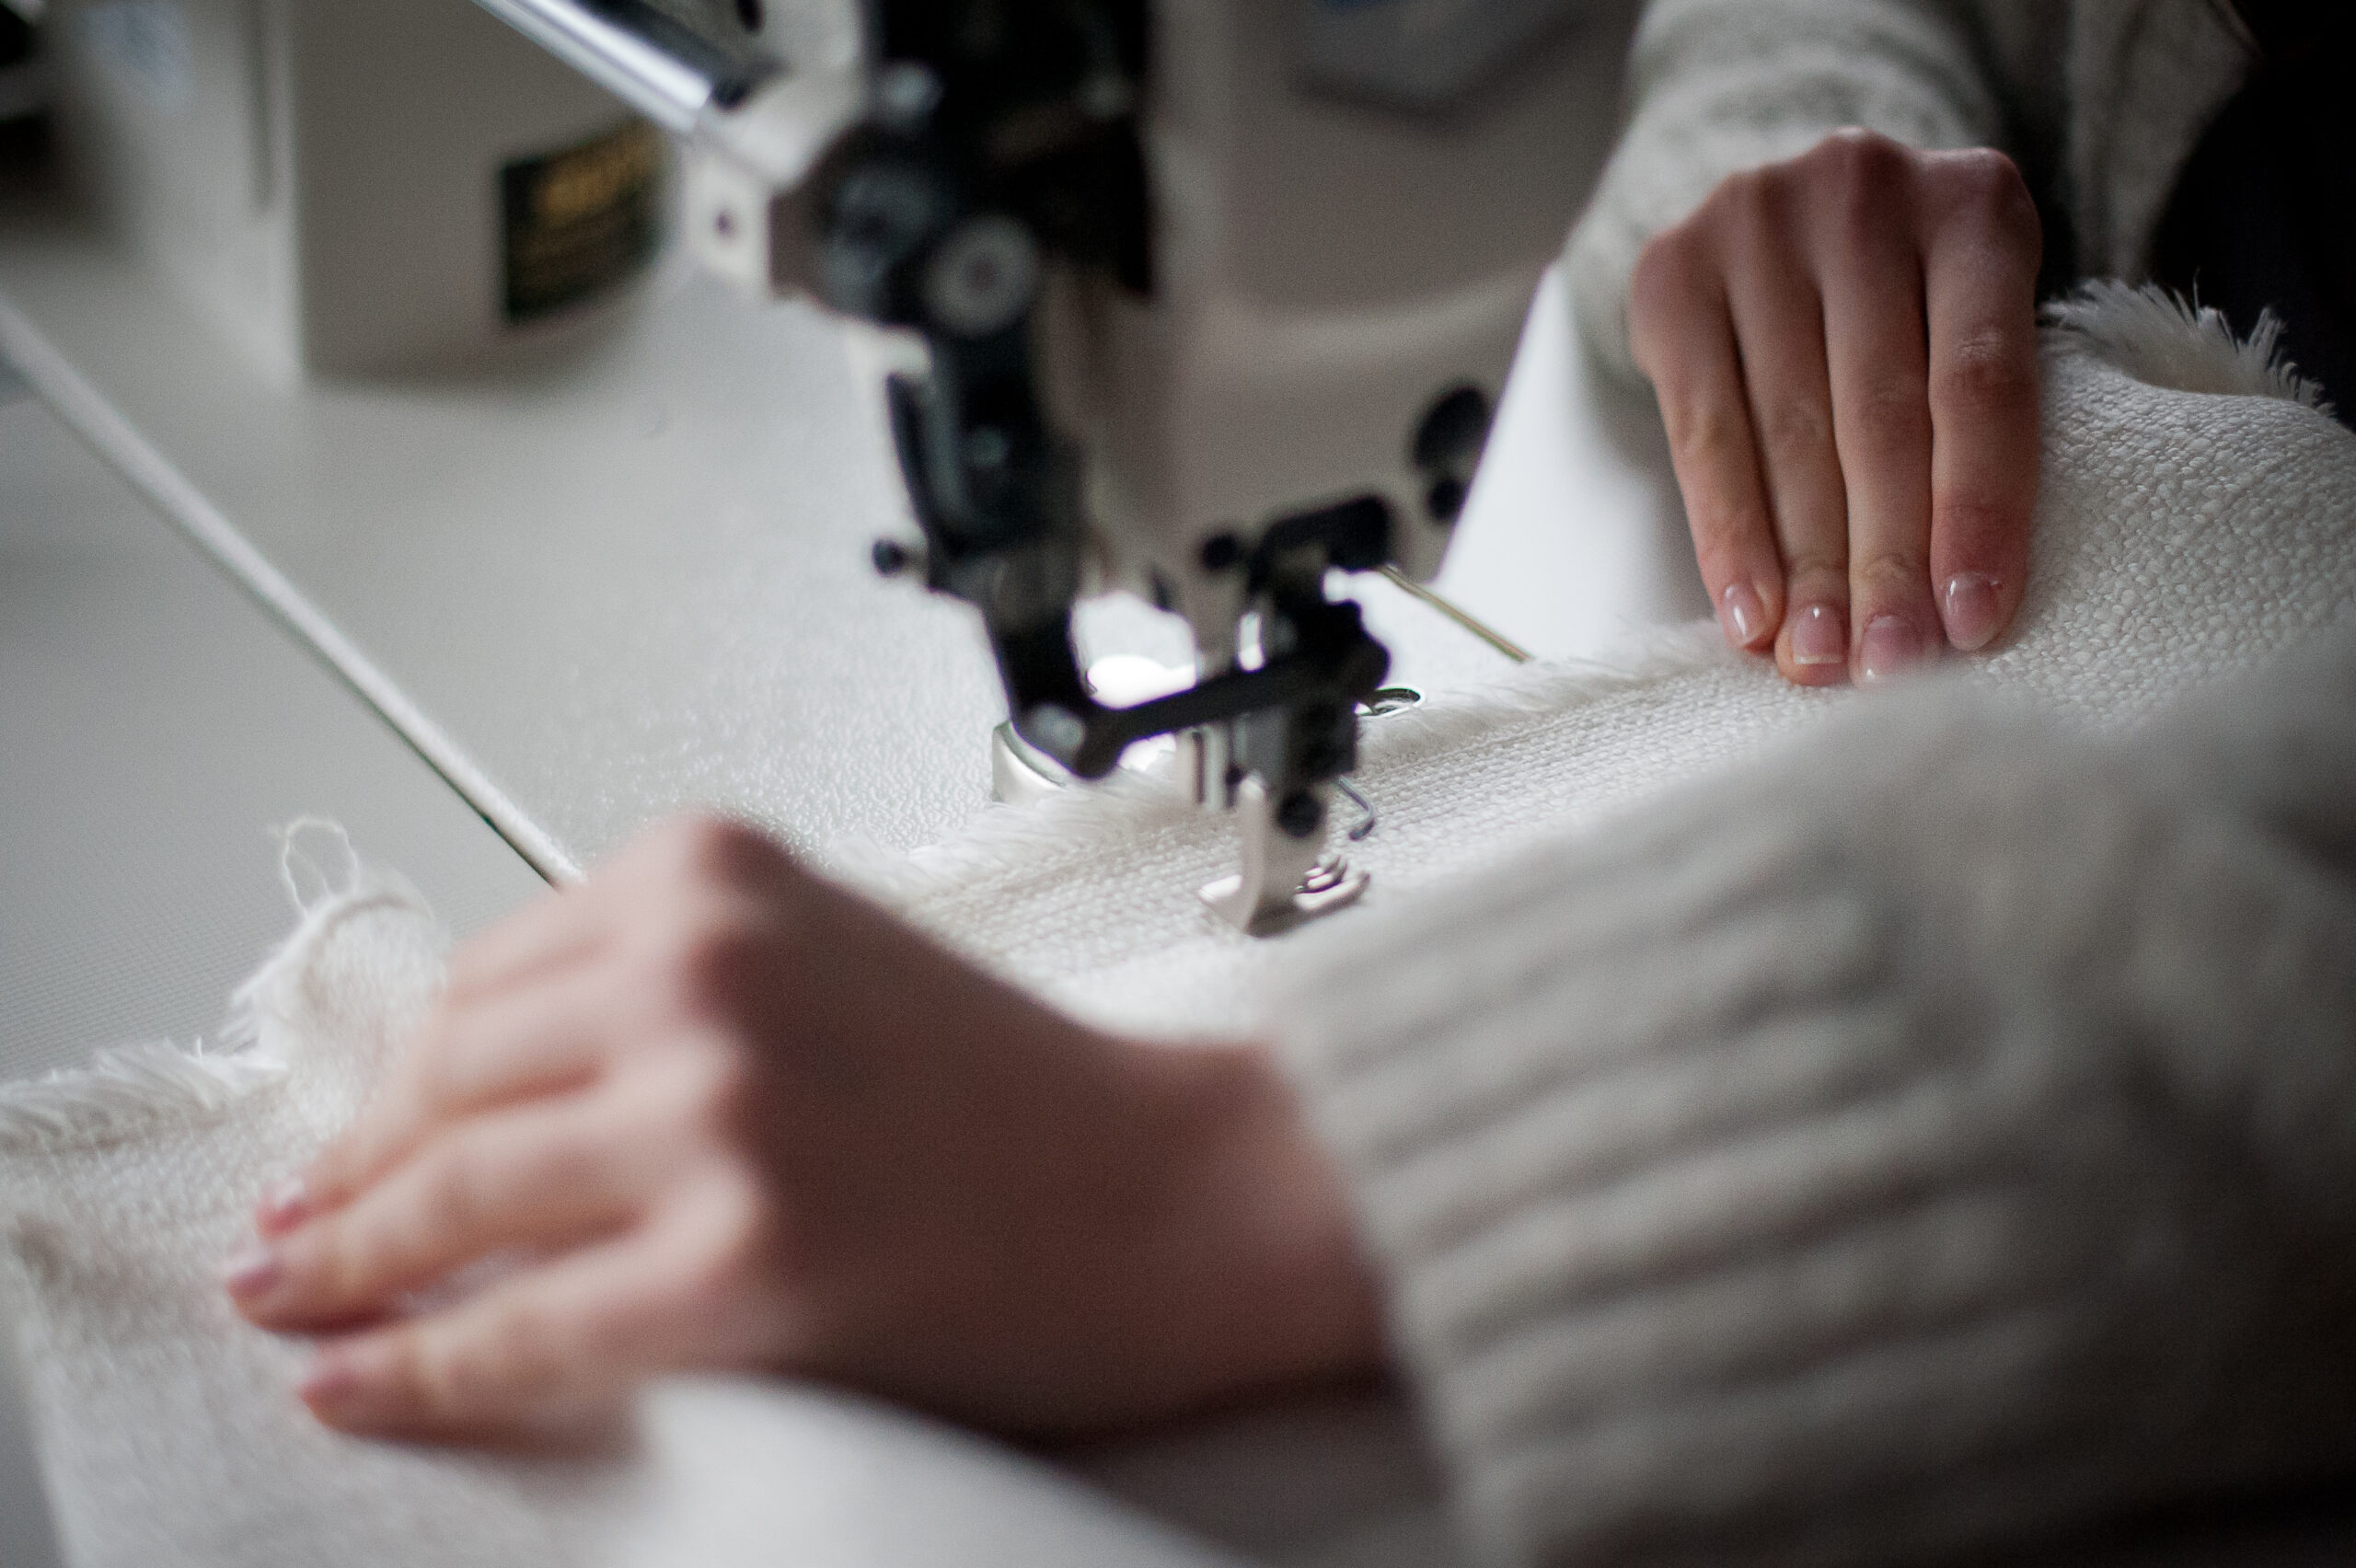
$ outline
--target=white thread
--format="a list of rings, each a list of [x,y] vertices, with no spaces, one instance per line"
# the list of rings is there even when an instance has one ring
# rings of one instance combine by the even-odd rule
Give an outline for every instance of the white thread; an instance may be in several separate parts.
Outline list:
[[[341,824],[327,819],[304,815],[272,830],[280,847],[279,875],[297,915],[304,915],[356,886],[361,875],[361,865],[347,831]],[[305,835],[331,837],[340,852],[341,874],[340,879],[329,871],[300,840]],[[305,884],[315,884],[317,891],[306,895]]]

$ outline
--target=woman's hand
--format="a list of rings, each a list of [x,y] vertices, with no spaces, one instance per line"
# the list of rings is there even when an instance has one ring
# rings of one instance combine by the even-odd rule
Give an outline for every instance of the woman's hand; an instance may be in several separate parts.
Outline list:
[[[1838,133],[1798,158],[1728,177],[1691,217],[1655,236],[1640,259],[1631,287],[1631,348],[1656,387],[1703,576],[1728,640],[1743,650],[1769,647],[1787,678],[1809,686],[1888,676],[1951,645],[1978,651],[2007,627],[2022,598],[2039,457],[2035,296],[2042,238],[2034,204],[2014,164],[1995,151],[1917,152],[1872,133]]]
[[[582,886],[547,899],[461,951],[437,1011],[359,1121],[262,1206],[260,1241],[228,1270],[234,1300],[257,1324],[325,1335],[301,1393],[323,1421],[355,1431],[433,1437],[502,1435],[603,1408],[651,1374],[691,1367],[760,1367],[837,1380],[987,1424],[1037,1431],[1160,1415],[1268,1382],[1357,1371],[1380,1360],[1378,1312],[1335,1176],[1265,1053],[1250,1046],[1156,1047],[1095,1034],[955,959],[876,908],[809,875],[751,829],[694,819],[656,830]],[[489,1258],[511,1262],[469,1291],[450,1276]],[[442,1303],[405,1316],[404,1298],[440,1284]]]

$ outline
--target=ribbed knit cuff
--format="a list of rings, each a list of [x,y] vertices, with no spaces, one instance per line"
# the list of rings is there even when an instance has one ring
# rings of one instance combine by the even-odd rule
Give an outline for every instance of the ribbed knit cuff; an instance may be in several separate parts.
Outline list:
[[[1279,1038],[1316,1125],[1348,1171],[1367,1245],[1386,1282],[1395,1342],[1477,1537],[1499,1562],[1807,1563],[1923,1560],[2162,1494],[2174,1485],[2281,1469],[2281,1433],[2228,1413],[2260,1392],[2287,1241],[2231,1152],[2247,1086],[2190,1086],[2131,1050],[2144,967],[2219,935],[2138,937],[2139,909],[2237,875],[2182,851],[2185,825],[2060,742],[1934,707],[1910,722],[1882,712],[1817,737],[1813,758],[1796,757],[1607,832],[1528,858],[1322,943],[1275,1008]],[[2252,954],[2189,953],[2209,982]]]

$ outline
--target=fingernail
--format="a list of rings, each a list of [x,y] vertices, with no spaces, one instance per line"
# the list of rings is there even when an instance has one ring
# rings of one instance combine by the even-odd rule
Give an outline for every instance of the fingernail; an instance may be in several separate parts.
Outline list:
[[[1735,647],[1747,649],[1758,642],[1767,630],[1764,605],[1761,597],[1748,582],[1738,582],[1727,585],[1721,596],[1721,619],[1727,635]]]
[[[352,1356],[331,1345],[316,1350],[296,1385],[296,1396],[311,1406],[341,1402],[358,1390],[361,1379]]]
[[[1886,614],[1873,617],[1866,625],[1860,640],[1860,674],[1865,681],[1888,680],[1921,660],[1923,652],[1923,639],[1912,622],[1900,616]]]
[[[1985,646],[1996,635],[2000,612],[1998,581],[1991,575],[1981,572],[1961,572],[1950,578],[1945,586],[1943,614],[1948,640],[1958,649],[1974,651]]]
[[[1848,652],[1846,630],[1843,615],[1831,605],[1819,603],[1803,607],[1793,624],[1791,652],[1794,664],[1808,666],[1845,663]]]
[[[298,1176],[286,1179],[271,1189],[262,1198],[258,1207],[258,1216],[266,1231],[284,1230],[309,1216],[309,1194],[304,1181]]]
[[[247,1297],[260,1294],[274,1285],[283,1274],[283,1263],[277,1250],[262,1242],[250,1243],[232,1256],[222,1267],[222,1282],[233,1296]]]

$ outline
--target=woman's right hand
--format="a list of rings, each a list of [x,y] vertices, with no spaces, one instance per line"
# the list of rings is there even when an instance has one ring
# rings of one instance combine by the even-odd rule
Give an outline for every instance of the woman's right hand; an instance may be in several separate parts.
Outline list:
[[[1382,1364],[1381,1305],[1358,1248],[1343,1180],[1266,1049],[1242,1042],[1172,1046],[1099,1034],[952,954],[884,910],[808,872],[781,847],[740,824],[691,818],[651,831],[587,880],[534,905],[462,948],[436,1011],[362,1116],[257,1216],[260,1237],[227,1270],[229,1294],[256,1324],[325,1336],[300,1393],[323,1420],[348,1431],[419,1438],[514,1437],[608,1407],[653,1375],[693,1368],[758,1369],[830,1379],[972,1421],[1034,1433],[1159,1420],[1289,1381],[1360,1376]]]
[[[1784,675],[1803,686],[1886,678],[1951,646],[1979,651],[2004,632],[2023,599],[2040,450],[2035,306],[2042,233],[2032,199],[2012,161],[1992,149],[1922,153],[1869,132],[1842,131],[1796,158],[1729,176],[1689,218],[1652,238],[1634,272],[1630,306],[1632,351],[1657,390],[1703,577],[1728,640],[1739,649],[1772,651]]]

